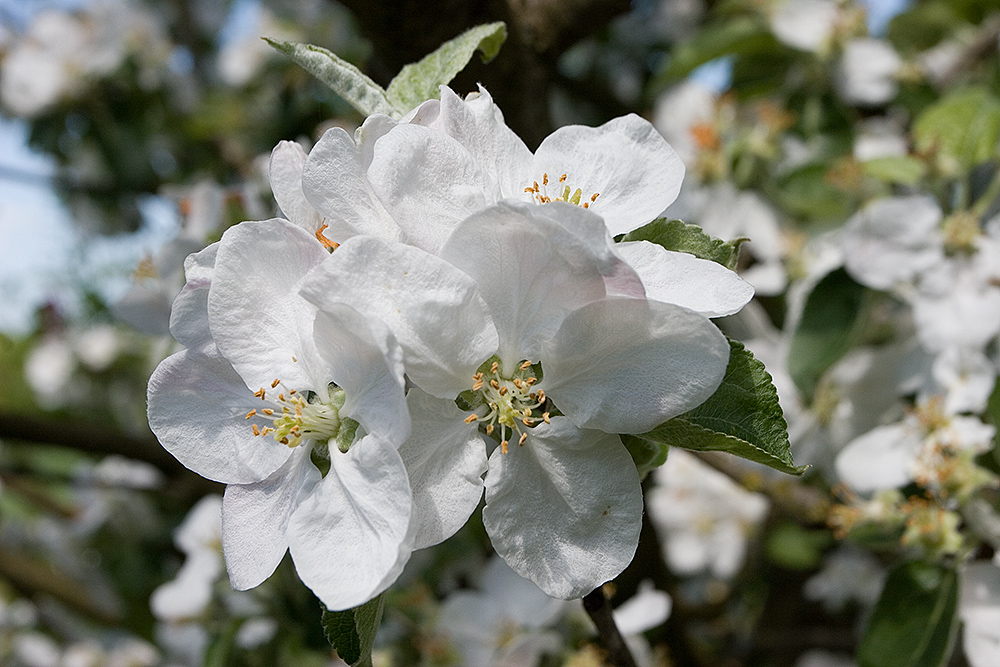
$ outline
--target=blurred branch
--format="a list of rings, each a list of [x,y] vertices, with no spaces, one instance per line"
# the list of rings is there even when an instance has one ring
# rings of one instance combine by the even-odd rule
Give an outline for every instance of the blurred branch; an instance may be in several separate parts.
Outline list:
[[[0,413],[0,437],[31,442],[59,445],[99,455],[116,454],[150,463],[168,475],[178,475],[185,471],[184,467],[160,445],[154,437],[140,438],[127,435],[102,427],[75,421],[57,421],[19,415]]]
[[[93,596],[78,582],[62,573],[55,571],[35,558],[15,553],[0,546],[0,576],[22,591],[25,595],[32,597],[37,594],[44,594],[52,597],[74,610],[94,620],[107,625],[118,625],[121,621],[119,612],[95,601]]]
[[[949,69],[942,74],[938,83],[940,88],[947,89],[954,85],[960,77],[974,67],[976,63],[997,52],[1000,35],[1000,14],[995,14],[983,22],[971,43],[967,46]]]
[[[614,620],[612,610],[602,587],[599,587],[583,598],[583,607],[597,628],[601,645],[607,653],[608,662],[615,667],[636,667],[636,664]]]
[[[767,495],[781,512],[804,523],[816,523],[825,521],[830,507],[830,496],[817,489],[803,484],[795,477],[788,475],[777,476],[769,474],[771,470],[762,470],[755,464],[749,464],[738,458],[722,452],[691,452],[703,462],[726,475],[747,489]]]

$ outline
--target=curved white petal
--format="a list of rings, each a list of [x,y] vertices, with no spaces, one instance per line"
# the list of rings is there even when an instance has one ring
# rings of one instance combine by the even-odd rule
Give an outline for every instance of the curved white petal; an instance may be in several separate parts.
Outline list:
[[[311,446],[296,448],[283,466],[263,481],[251,484],[227,486],[222,506],[222,543],[231,585],[238,590],[245,590],[259,585],[273,573],[288,547],[286,533],[290,518],[301,500],[308,495],[320,479],[320,472],[310,461]]]
[[[254,436],[250,428],[254,422],[263,427],[264,422],[246,419],[246,414],[261,403],[227,361],[211,345],[200,348],[184,350],[162,361],[150,378],[147,395],[149,425],[163,446],[186,467],[207,478],[224,483],[248,483],[264,479],[282,465],[289,456],[290,450],[270,438]]]
[[[311,234],[315,234],[322,224],[321,217],[305,197],[302,185],[303,170],[307,159],[307,154],[297,142],[287,141],[280,141],[272,151],[269,166],[269,180],[274,197],[281,211],[288,220]]]
[[[578,429],[567,419],[555,417],[550,425],[534,427],[523,447],[512,443],[506,455],[498,447],[490,457],[486,483],[486,503],[482,519],[497,552],[519,575],[531,579],[550,596],[566,599],[581,597],[619,574],[634,556],[641,524],[642,498],[638,475],[632,460],[617,435]]]
[[[669,251],[658,245],[647,241],[618,243],[617,249],[620,254],[638,274],[642,282],[647,298],[679,305],[708,317],[721,317],[738,312],[754,295],[754,288],[734,272],[712,261],[700,259],[686,253]]]
[[[632,113],[612,120],[597,128],[574,125],[559,128],[545,139],[534,154],[533,178],[541,182],[543,173],[548,173],[551,182],[563,174],[567,175],[566,184],[573,190],[580,188],[585,199],[598,192],[599,196],[592,209],[604,218],[612,235],[626,233],[652,220],[677,198],[683,178],[685,166],[677,154],[649,122]]]
[[[918,431],[905,423],[877,427],[851,441],[836,457],[835,464],[838,477],[855,491],[862,493],[901,487],[913,480],[914,466],[921,447],[921,438]]]
[[[530,185],[533,177],[530,173],[532,154],[522,140],[505,124],[501,111],[484,87],[479,86],[479,92],[462,99],[446,86],[441,86],[440,114],[430,126],[444,132],[458,141],[481,167],[498,185],[500,197],[514,197],[523,198],[524,188]]]
[[[329,228],[326,237],[339,243],[356,234],[369,234],[396,240],[401,239],[401,231],[376,196],[365,174],[367,157],[365,153],[370,150],[370,145],[361,150],[343,128],[332,128],[325,133],[310,152],[302,173],[302,186],[304,194],[309,202],[322,216]]]
[[[578,238],[550,219],[538,206],[506,200],[470,216],[456,229],[442,249],[441,256],[472,277],[490,310],[499,336],[499,355],[506,369],[525,359],[538,359],[544,341],[554,333],[567,312],[605,295],[604,280],[594,253]]]
[[[471,155],[459,142],[445,134],[427,127],[409,124],[398,126],[377,141],[368,174],[373,190],[413,244],[435,254],[455,226],[469,215],[499,199],[497,186]]]
[[[594,428],[613,433],[641,433],[702,403],[713,394],[721,382],[728,364],[729,344],[708,318],[672,304],[635,299],[609,298],[582,307],[567,316],[555,336],[545,344],[542,356],[543,381],[540,385],[560,410],[582,428]]]
[[[175,299],[171,308],[169,324],[171,333],[178,342],[187,347],[193,347],[211,340],[208,317],[208,295],[214,271],[218,243],[214,243],[202,250],[188,256],[184,262],[184,268],[186,283]]]
[[[417,248],[360,235],[346,241],[305,281],[302,295],[321,309],[338,303],[349,305],[363,314],[382,320],[390,329],[403,349],[407,374],[414,383],[435,396],[452,399],[471,386],[473,373],[497,348],[497,336],[488,311],[473,282],[469,277],[446,262]]]
[[[219,349],[250,387],[268,387],[276,377],[291,388],[310,389],[328,384],[328,375],[317,355],[311,335],[316,309],[297,294],[307,272],[330,255],[314,237],[286,220],[274,219],[263,222],[245,222],[228,229],[220,242],[208,302],[210,329]]]
[[[408,474],[412,492],[414,519],[416,523],[414,548],[418,549],[434,545],[448,538],[464,525],[478,504],[483,492],[483,475],[487,469],[486,449],[477,425],[464,423],[465,416],[452,401],[436,398],[416,388],[411,388],[407,396],[413,427],[411,434],[399,450]]]
[[[290,520],[287,533],[290,551],[300,578],[330,610],[343,610],[363,604],[387,588],[398,576],[409,557],[412,548],[407,531],[411,514],[410,488],[402,461],[394,445],[369,434],[354,444],[346,454],[331,448],[331,466],[327,475],[308,496],[303,498]]]
[[[314,329],[317,349],[329,366],[332,381],[345,391],[345,402],[341,413],[358,421],[367,431],[398,446],[409,435],[410,423],[404,391],[402,351],[389,331],[380,322],[368,320],[351,307],[343,304],[328,304],[326,311],[317,314]]]

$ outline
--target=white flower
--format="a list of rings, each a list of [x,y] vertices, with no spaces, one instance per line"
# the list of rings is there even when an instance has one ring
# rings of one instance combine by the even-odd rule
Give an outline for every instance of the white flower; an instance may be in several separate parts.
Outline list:
[[[489,458],[484,522],[497,551],[514,570],[557,598],[579,597],[619,573],[632,558],[638,535],[642,500],[635,466],[616,433],[641,433],[705,401],[721,382],[728,357],[728,344],[708,318],[679,306],[645,299],[606,298],[605,274],[628,269],[613,253],[602,219],[579,206],[503,202],[468,218],[457,226],[435,256],[412,246],[366,237],[350,238],[307,279],[302,293],[324,310],[342,302],[385,321],[403,347],[407,376],[415,386],[407,397],[414,423],[413,436],[400,450],[408,464],[420,526],[417,546],[427,546],[447,537],[463,523],[478,502],[485,455],[480,429],[502,441]],[[422,475],[421,465],[450,470],[449,477]],[[694,281],[692,292],[712,291]],[[565,415],[549,417],[555,406]]]
[[[460,655],[463,667],[534,667],[543,653],[557,651],[562,643],[559,635],[545,630],[557,622],[567,610],[567,602],[547,596],[538,587],[517,575],[499,558],[493,557],[487,565],[478,592],[458,591],[449,595],[443,604],[437,624],[437,630],[445,635]]]
[[[972,667],[1000,667],[1000,564],[986,562],[974,562],[966,565],[962,570],[962,585],[959,606],[959,614],[963,623],[963,646],[966,657]]]
[[[811,600],[820,601],[830,612],[839,612],[850,601],[855,601],[870,609],[880,597],[886,574],[884,567],[868,552],[855,548],[845,546],[837,549],[824,557],[822,569],[806,581],[803,590],[806,597]]]
[[[297,295],[305,275],[329,255],[315,237],[283,220],[240,224],[226,231],[220,244],[191,258],[192,279],[178,298],[186,318],[173,329],[178,340],[193,346],[164,360],[149,379],[149,424],[165,447],[186,466],[205,477],[228,484],[223,503],[223,547],[232,586],[241,590],[256,586],[269,576],[288,549],[301,578],[331,610],[358,606],[384,589],[395,579],[409,555],[410,490],[397,447],[409,433],[399,349],[389,331],[346,306],[329,307],[322,315]]]
[[[666,559],[672,569],[679,574],[692,574],[708,570],[715,578],[730,579],[743,564],[749,534],[767,513],[768,503],[763,496],[745,491],[723,475],[711,469],[687,452],[675,448],[670,451],[666,464],[655,471],[656,485],[647,496],[649,514],[662,540]]]
[[[695,128],[714,122],[716,112],[716,97],[708,88],[694,81],[685,80],[656,99],[653,122],[656,128],[676,151],[686,166],[691,167],[695,165],[701,149],[695,133]]]
[[[357,145],[341,130],[330,130],[311,151],[303,176],[303,190],[315,209],[332,221],[388,218],[399,225],[408,242],[436,254],[457,224],[480,209],[506,198],[529,202],[566,198],[591,207],[603,217],[612,235],[622,234],[652,220],[677,197],[684,171],[683,162],[650,124],[636,115],[617,118],[597,128],[573,125],[562,127],[545,139],[534,154],[503,122],[502,114],[484,88],[464,101],[446,87],[441,87],[441,100],[424,103],[398,124],[382,116],[371,116],[360,129]]]
[[[771,28],[776,38],[783,43],[794,48],[805,51],[822,52],[828,49],[832,39],[839,13],[837,0],[778,0],[770,15]]]
[[[902,64],[900,57],[887,41],[871,38],[852,39],[845,44],[836,80],[838,90],[842,98],[849,104],[868,105],[879,105],[891,101],[899,90],[896,75]]]

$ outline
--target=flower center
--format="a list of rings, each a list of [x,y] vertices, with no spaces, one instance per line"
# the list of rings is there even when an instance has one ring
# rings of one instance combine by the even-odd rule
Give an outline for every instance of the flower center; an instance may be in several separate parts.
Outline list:
[[[345,453],[352,443],[358,426],[357,422],[339,414],[345,402],[344,390],[331,383],[326,400],[321,400],[319,395],[311,391],[304,394],[293,389],[288,389],[276,378],[271,384],[271,390],[278,390],[276,398],[270,398],[265,387],[253,393],[270,406],[257,409],[253,409],[244,416],[248,420],[255,417],[271,422],[262,428],[256,423],[250,424],[254,436],[273,436],[274,440],[291,448],[299,446],[304,440],[314,440],[323,444],[334,444]]]
[[[549,203],[553,201],[562,201],[588,208],[598,199],[600,193],[594,193],[586,200],[581,203],[581,199],[583,195],[582,191],[579,187],[574,191],[566,184],[567,174],[562,174],[558,179],[558,194],[554,197],[549,195],[547,188],[549,184],[549,175],[543,172],[542,185],[535,181],[529,186],[524,189],[525,193],[531,194],[536,203],[541,204]]]
[[[543,390],[536,390],[532,388],[538,381],[531,361],[523,361],[509,378],[503,375],[499,360],[495,358],[486,362],[473,376],[473,383],[471,391],[464,392],[460,398],[473,412],[465,419],[466,423],[480,422],[487,435],[493,435],[495,430],[499,430],[501,452],[507,454],[510,437],[518,433],[518,444],[523,446],[529,435],[522,427],[531,427],[541,421],[550,423],[550,406]],[[485,414],[478,414],[485,407]]]

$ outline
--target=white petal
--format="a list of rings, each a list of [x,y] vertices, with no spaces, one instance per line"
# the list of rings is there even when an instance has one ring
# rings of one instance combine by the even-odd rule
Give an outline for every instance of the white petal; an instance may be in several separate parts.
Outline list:
[[[493,608],[501,612],[502,620],[507,620],[527,629],[540,629],[553,624],[569,607],[565,601],[551,597],[543,592],[537,585],[514,572],[501,557],[492,556],[483,573],[481,586],[484,596],[490,603]]]
[[[536,152],[534,162],[534,178],[540,181],[543,173],[548,173],[550,181],[567,174],[566,184],[573,190],[580,188],[585,199],[598,192],[599,196],[592,209],[604,218],[612,235],[626,233],[652,220],[677,198],[684,175],[684,165],[677,154],[649,122],[632,113],[612,120],[597,128],[574,125],[559,128],[544,140]]]
[[[212,346],[182,351],[163,360],[150,377],[147,395],[149,425],[163,446],[185,466],[206,478],[225,483],[248,483],[263,479],[276,470],[289,457],[289,450],[272,439],[253,436],[246,414],[261,404],[228,362]]]
[[[315,234],[321,227],[321,217],[306,198],[303,192],[302,181],[303,170],[307,157],[306,153],[298,143],[290,141],[280,141],[272,151],[269,166],[269,180],[274,197],[281,211],[288,220],[311,234]]]
[[[462,145],[444,133],[416,125],[399,125],[377,142],[368,174],[373,190],[413,244],[423,249],[436,253],[455,226],[469,215],[500,198],[497,186]]]
[[[290,388],[309,389],[326,386],[329,377],[315,351],[312,335],[315,308],[297,294],[305,274],[330,255],[315,238],[300,228],[284,220],[275,219],[263,222],[244,222],[227,230],[219,245],[208,303],[210,327],[218,348],[251,387],[268,387],[276,377]]]
[[[669,616],[672,606],[672,600],[668,593],[655,589],[649,580],[643,581],[635,595],[614,610],[614,621],[623,635],[635,635],[651,629],[665,622]]]
[[[208,295],[214,271],[218,243],[214,243],[199,252],[191,254],[185,259],[184,268],[186,283],[173,302],[170,315],[170,332],[177,341],[187,347],[193,347],[211,340],[208,318]]]
[[[959,611],[964,627],[963,645],[966,657],[972,667],[1000,667],[1000,567],[993,563],[978,561],[966,565],[962,571],[962,586],[959,605]]]
[[[365,174],[366,165],[363,151],[342,128],[332,128],[326,132],[311,150],[303,171],[302,186],[306,198],[324,218],[329,227],[326,237],[339,243],[356,234],[370,234],[396,240],[401,238],[401,231],[376,196]]]
[[[550,596],[566,599],[581,597],[619,574],[633,558],[641,525],[642,497],[636,468],[618,436],[578,429],[566,419],[555,417],[550,425],[538,425],[522,447],[512,442],[506,455],[497,447],[490,458],[486,484],[486,506],[483,511],[484,524],[498,554],[521,576],[531,579]]]
[[[412,546],[407,533],[411,512],[410,490],[402,461],[394,446],[370,434],[354,444],[346,454],[332,448],[330,471],[314,491],[302,500],[289,522],[288,531],[289,549],[300,577],[330,610],[343,610],[363,604],[387,588],[398,576],[409,557]]]
[[[413,497],[414,519],[417,523],[414,549],[419,549],[439,543],[453,534],[466,522],[478,504],[483,494],[483,476],[487,468],[486,449],[477,425],[464,423],[465,413],[460,412],[453,401],[438,399],[415,387],[410,389],[406,399],[412,417],[413,429],[410,436],[399,449],[408,474]]]
[[[729,345],[722,333],[705,317],[671,304],[634,299],[610,298],[584,306],[568,315],[557,333],[545,346],[542,357],[543,380],[540,384],[559,409],[581,428],[596,428],[613,433],[641,433],[704,402],[719,386],[728,363]]]
[[[227,486],[223,502],[223,524],[222,543],[231,585],[238,590],[246,590],[260,584],[272,574],[288,548],[287,529],[291,517],[298,505],[320,481],[320,472],[310,461],[311,447],[300,447],[295,449],[284,465],[265,480],[252,484]]]
[[[304,283],[302,295],[321,308],[334,304],[346,304],[366,315],[382,320],[390,329],[403,349],[407,374],[413,382],[426,391],[441,398],[453,398],[471,385],[471,377],[481,363],[497,350],[497,338],[488,311],[473,282],[469,277],[446,262],[417,248],[370,237],[355,237],[345,242]]]
[[[367,320],[352,307],[342,304],[330,304],[325,312],[320,312],[317,316],[314,329],[318,350],[329,366],[332,381],[345,391],[345,403],[341,411],[345,415],[358,421],[367,431],[398,446],[409,435],[410,423],[404,391],[402,352],[391,333],[381,322]]]
[[[499,355],[506,369],[526,359],[538,359],[544,341],[555,332],[566,313],[579,306],[604,296],[605,289],[597,258],[578,238],[547,217],[538,206],[506,200],[468,218],[454,232],[440,252],[442,257],[472,276],[491,312],[499,337]]]
[[[618,252],[638,274],[643,284],[647,298],[679,305],[708,317],[718,317],[737,313],[753,296],[754,288],[735,273],[714,262],[697,258],[687,253],[671,252],[656,244],[646,241],[620,243],[617,247]]]
[[[835,462],[836,470],[840,479],[854,490],[861,493],[901,487],[913,480],[913,468],[921,446],[921,439],[917,430],[905,424],[896,424],[887,426],[880,426],[854,439],[838,455]]]
[[[481,85],[478,93],[462,99],[446,86],[441,86],[440,114],[431,126],[444,132],[458,141],[472,156],[478,165],[497,182],[501,197],[523,197],[525,187],[529,186],[533,177],[530,173],[532,154],[525,144],[505,123],[501,112],[487,91]]]

